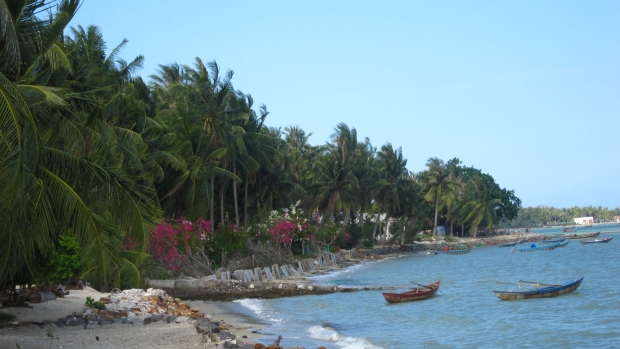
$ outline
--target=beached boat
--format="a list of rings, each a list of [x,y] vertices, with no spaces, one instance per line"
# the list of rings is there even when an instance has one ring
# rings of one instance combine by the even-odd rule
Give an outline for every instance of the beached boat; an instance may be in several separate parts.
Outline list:
[[[471,250],[471,248],[464,248],[460,249],[454,249],[456,250],[445,249],[441,251],[437,251],[434,253],[439,254],[448,254],[452,255],[465,254],[470,252]]]
[[[521,252],[537,251],[542,250],[552,250],[558,247],[561,247],[565,246],[566,244],[564,243],[569,243],[567,241],[561,242],[550,244],[542,245],[538,246],[534,243],[533,242],[529,248],[524,248],[518,250]],[[560,246],[560,244],[564,244],[563,246]]]
[[[440,281],[436,281],[436,282],[426,286],[422,285],[409,291],[401,293],[388,293],[386,292],[382,293],[386,301],[390,303],[395,303],[426,299],[432,297],[437,292],[440,285]]]
[[[600,232],[595,232],[595,233],[575,234],[566,234],[563,236],[567,239],[578,239],[595,238],[600,235]]]
[[[566,238],[564,237],[560,237],[558,238],[548,239],[541,241],[544,243],[556,243],[565,241]]]
[[[565,227],[567,228],[563,228],[562,232],[576,232],[577,230],[577,228],[571,227]]]
[[[612,237],[608,237],[610,238],[596,239],[592,240],[588,240],[580,241],[581,244],[586,244],[603,243],[607,243],[611,241],[612,239]]]
[[[536,282],[520,281],[516,284],[519,288],[519,290],[500,291],[496,290],[493,291],[497,297],[503,300],[514,300],[536,298],[546,298],[553,297],[572,292],[579,287],[583,279],[583,277],[568,281],[562,284],[548,284]],[[522,291],[521,287],[527,287],[528,289]]]
[[[519,242],[513,242],[511,243],[507,243],[499,244],[496,246],[501,247],[509,247],[514,246]]]

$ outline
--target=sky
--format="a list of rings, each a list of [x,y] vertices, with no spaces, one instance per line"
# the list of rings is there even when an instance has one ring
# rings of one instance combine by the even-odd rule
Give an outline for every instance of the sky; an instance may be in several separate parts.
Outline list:
[[[144,68],[138,73],[146,80],[162,65],[173,63],[193,65],[197,56],[205,62],[216,61],[222,70],[234,70],[233,88],[252,95],[257,110],[264,103],[270,112],[266,122],[270,127],[298,126],[312,135],[309,143],[316,145],[328,142],[338,122],[356,128],[360,141],[367,137],[376,148],[388,143],[401,148],[412,172],[423,171],[428,158],[437,157],[446,161],[454,158],[493,176],[500,186],[516,192],[524,207],[542,205],[559,207],[588,206],[620,207],[620,1],[345,1],[241,1],[85,0],[69,26],[99,26],[110,50],[125,38],[130,41],[119,56],[128,61],[141,54],[145,56]]]

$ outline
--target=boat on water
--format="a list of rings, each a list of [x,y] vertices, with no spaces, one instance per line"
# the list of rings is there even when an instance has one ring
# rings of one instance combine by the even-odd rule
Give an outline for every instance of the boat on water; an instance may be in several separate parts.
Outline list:
[[[514,246],[519,242],[514,242],[510,243],[505,243],[499,244],[496,246],[501,247],[510,247]]]
[[[437,251],[434,253],[439,254],[448,254],[452,255],[465,254],[471,252],[471,248],[467,248],[455,249],[454,250],[445,248],[441,251]]]
[[[597,239],[591,240],[586,240],[580,241],[580,243],[585,245],[586,244],[603,243],[607,243],[611,241],[612,239],[612,237],[610,237],[608,238]]]
[[[562,284],[549,284],[537,282],[532,282],[520,280],[516,285],[518,286],[519,290],[513,290],[501,291],[495,290],[493,291],[497,297],[503,300],[514,300],[536,298],[545,298],[554,297],[575,291],[580,285],[583,279],[583,277],[568,281]],[[524,290],[521,289],[522,286],[528,288]]]
[[[426,299],[432,297],[437,292],[441,282],[437,281],[429,285],[423,285],[417,284],[420,286],[409,291],[401,293],[394,293],[382,292],[383,296],[387,302],[391,303],[395,303],[411,301]]]
[[[563,241],[565,242],[560,242],[538,246],[534,243],[533,242],[529,248],[522,248],[518,250],[521,252],[537,251],[544,250],[552,250],[559,247],[563,247],[569,242],[567,241]]]
[[[555,238],[543,240],[542,242],[545,243],[556,243],[565,241],[566,238],[564,237],[558,237],[560,238]]]
[[[566,234],[563,236],[567,239],[578,239],[595,238],[600,235],[600,232],[596,232],[594,233],[574,234]]]
[[[468,253],[471,251],[471,247],[468,246],[464,244],[452,244],[454,245],[449,245],[444,247],[441,251],[436,251],[433,253],[438,254],[452,254],[450,255],[464,254]]]
[[[573,227],[565,227],[567,228],[563,228],[562,231],[563,232],[576,232],[577,230],[577,228]]]

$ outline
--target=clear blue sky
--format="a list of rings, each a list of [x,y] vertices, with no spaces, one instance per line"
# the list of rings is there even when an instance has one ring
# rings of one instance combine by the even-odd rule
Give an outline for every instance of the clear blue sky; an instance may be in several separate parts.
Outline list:
[[[141,76],[153,75],[159,64],[193,64],[195,56],[207,61],[215,60],[224,69],[234,69],[233,87],[253,96],[257,105],[266,104],[271,113],[266,123],[271,126],[297,125],[313,134],[309,141],[314,144],[326,143],[339,121],[356,128],[361,139],[368,137],[377,148],[388,142],[403,149],[410,171],[423,171],[427,158],[438,157],[446,161],[454,157],[493,176],[502,187],[514,190],[525,206],[549,205],[560,207],[595,205],[612,208],[620,204],[620,1],[229,1],[149,1],[85,0],[71,26],[99,25],[110,49],[126,38],[130,41],[120,56],[129,61],[140,53],[147,58]]]

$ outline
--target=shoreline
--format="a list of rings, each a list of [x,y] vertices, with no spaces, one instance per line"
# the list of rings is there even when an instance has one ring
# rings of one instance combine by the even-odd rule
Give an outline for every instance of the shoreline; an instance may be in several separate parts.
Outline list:
[[[55,322],[74,313],[83,311],[86,297],[90,297],[96,300],[111,294],[99,292],[86,286],[83,290],[72,290],[66,297],[43,303],[32,304],[32,309],[23,307],[10,308],[0,308],[2,312],[15,315],[17,323],[0,329],[0,348],[46,348],[80,348],[86,346],[94,348],[141,348],[150,349],[154,346],[169,348],[221,348],[225,344],[221,337],[216,341],[205,341],[202,334],[198,333],[193,322],[167,323],[163,321],[142,325],[121,324],[91,325],[86,329],[81,326],[56,326]],[[244,307],[248,314],[234,309],[245,306],[228,301],[187,299],[184,303],[204,314],[211,322],[219,326],[220,334],[228,332],[235,337],[236,341],[231,347],[252,348],[262,336],[260,331],[271,325],[254,315],[248,315],[252,310]],[[391,246],[379,246],[375,249],[361,253],[359,259],[349,261],[287,280],[278,280],[277,283],[313,288],[318,286],[311,277],[330,274],[334,272],[372,261],[420,253],[425,251],[401,251],[397,245]],[[541,234],[531,233],[462,239],[457,237],[456,241],[473,246],[485,242],[482,247],[490,247],[507,240],[540,239]],[[257,298],[247,293],[245,298]],[[439,244],[427,242],[419,245]],[[620,233],[620,231],[600,233]],[[426,251],[431,246],[423,246]],[[253,282],[247,284],[258,284],[261,282]]]

